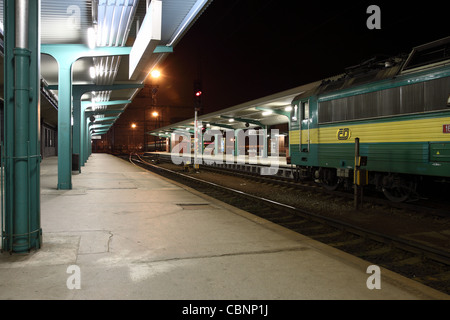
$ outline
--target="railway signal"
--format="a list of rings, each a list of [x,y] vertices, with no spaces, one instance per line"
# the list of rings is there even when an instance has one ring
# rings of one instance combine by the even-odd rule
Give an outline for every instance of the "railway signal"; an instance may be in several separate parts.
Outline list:
[[[203,94],[203,92],[201,86],[201,82],[198,80],[197,79],[194,83],[194,88],[193,86],[194,92],[194,107],[196,111],[201,111],[201,105],[202,103],[201,98]]]

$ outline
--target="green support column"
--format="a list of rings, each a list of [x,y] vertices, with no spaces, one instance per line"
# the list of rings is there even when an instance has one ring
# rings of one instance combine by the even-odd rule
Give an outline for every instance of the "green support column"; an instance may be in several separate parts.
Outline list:
[[[73,107],[73,120],[72,135],[73,139],[72,150],[72,154],[78,158],[78,162],[77,167],[78,172],[81,173],[81,158],[80,160],[81,154],[81,135],[80,137],[81,131],[81,96],[78,94],[76,94],[74,88],[72,88],[73,92],[73,101],[72,99]]]
[[[98,105],[99,106],[125,105],[126,105],[132,102],[131,100],[117,100],[113,101],[108,101],[96,103],[89,102],[83,100],[81,109],[84,110],[89,107]],[[106,87],[119,89],[132,88],[139,88],[144,86],[142,85],[115,85],[113,86],[96,86],[103,90],[98,91],[106,91]],[[103,114],[120,113],[125,110],[105,110],[96,112],[92,111],[85,114],[82,119],[86,119],[85,118],[87,114],[87,120],[89,120],[90,115],[94,115],[97,113]],[[87,160],[91,153],[86,152],[86,153],[82,151],[82,161],[83,165]],[[82,140],[82,143],[89,143],[90,145],[90,140]],[[86,128],[89,129],[89,125],[90,121],[87,121],[87,125]],[[80,135],[82,134],[84,133],[80,133]],[[85,130],[87,129],[82,129]]]
[[[71,126],[72,92],[72,67],[74,62],[83,57],[111,56],[116,55],[127,55],[131,52],[131,47],[105,47],[92,50],[85,45],[67,44],[44,44],[41,48],[42,53],[53,56],[58,61],[59,71],[58,96],[58,183],[57,188],[63,190],[72,189],[72,179],[71,175],[72,169],[72,130]]]
[[[84,145],[85,141],[84,132],[84,120],[82,103],[81,98],[85,93],[97,91],[109,91],[126,89],[143,88],[144,84],[128,84],[106,85],[100,85],[91,84],[87,85],[72,85],[73,107],[73,154],[79,154],[79,160],[78,171],[81,172],[81,166],[83,166],[85,162],[84,153]],[[46,88],[50,90],[58,90],[58,86],[51,85]],[[126,103],[130,103],[132,102],[126,99]],[[83,103],[89,103],[91,102],[83,101]]]
[[[88,159],[92,153],[92,134],[89,129],[88,134]]]
[[[239,136],[239,132],[243,131],[240,129],[236,129],[238,130],[234,130],[234,156],[237,157],[240,155],[239,145],[240,141]]]
[[[90,142],[89,137],[89,116],[85,114],[82,121],[84,123],[83,132],[83,142],[82,159],[84,165],[87,162],[89,155],[88,143]],[[81,108],[83,109],[83,112],[85,112],[85,108]]]
[[[2,217],[2,250],[19,253],[27,252],[33,248],[40,249],[42,233],[40,226],[40,113],[40,51],[39,36],[40,1],[10,0],[4,0],[4,70],[5,154],[5,190],[5,211]]]
[[[83,100],[82,105],[82,121],[83,125],[82,130],[82,137],[83,141],[82,150],[82,160],[84,165],[88,159],[89,155],[89,147],[90,143],[89,134],[89,125],[90,121],[89,119],[91,115],[95,115],[96,113],[97,112],[90,111],[86,111],[86,108],[90,106],[91,103]],[[110,115],[123,113],[125,111],[123,110],[105,110],[101,113],[106,115],[106,114]]]
[[[80,156],[79,163],[80,161],[80,166],[84,166],[85,162],[85,154],[86,134],[87,127],[86,125],[86,121],[85,108],[81,102],[80,111]]]
[[[263,158],[267,158],[268,156],[268,136],[267,138],[268,132],[268,126],[264,126],[262,127],[263,133],[263,149],[261,153],[260,151],[260,156]]]

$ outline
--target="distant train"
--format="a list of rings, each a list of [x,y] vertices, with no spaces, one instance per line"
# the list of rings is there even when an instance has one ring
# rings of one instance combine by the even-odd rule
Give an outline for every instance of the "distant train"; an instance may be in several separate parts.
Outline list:
[[[290,163],[295,165],[294,178],[299,179],[310,178],[320,182],[325,188],[334,189],[340,186],[352,187],[355,164],[355,137],[360,139],[360,155],[366,157],[367,161],[364,167],[368,173],[368,184],[382,191],[388,199],[399,202],[407,200],[416,190],[419,183],[426,177],[432,177],[442,181],[450,182],[450,37],[448,37],[413,49],[409,57],[396,57],[382,60],[374,58],[360,65],[347,69],[345,74],[325,81],[313,89],[297,96],[293,101],[290,117]]]

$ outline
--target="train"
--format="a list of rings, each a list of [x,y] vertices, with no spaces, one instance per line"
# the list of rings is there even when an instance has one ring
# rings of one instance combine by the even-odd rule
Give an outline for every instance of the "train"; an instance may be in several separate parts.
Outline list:
[[[289,123],[289,134],[290,154],[287,161],[294,167],[293,174],[296,180],[313,179],[328,189],[334,190],[340,187],[352,188],[355,181],[355,167],[364,168],[366,184],[374,187],[392,201],[403,202],[416,195],[418,186],[426,179],[446,183],[450,181],[450,37],[435,41],[414,48],[409,55],[390,57],[374,57],[358,65],[346,69],[343,74],[324,80],[312,89],[295,97],[292,102]],[[357,137],[359,141],[359,155],[355,158],[355,143]]]

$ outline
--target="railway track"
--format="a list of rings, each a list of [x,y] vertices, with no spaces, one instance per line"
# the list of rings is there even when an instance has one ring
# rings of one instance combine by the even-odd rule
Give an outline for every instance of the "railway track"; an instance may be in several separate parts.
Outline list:
[[[450,252],[407,239],[361,227],[347,222],[318,214],[312,211],[298,208],[281,202],[258,196],[195,177],[190,174],[167,169],[150,162],[137,155],[129,155],[128,160],[134,164],[186,185],[212,197],[302,234],[380,266],[408,277],[450,295]]]
[[[313,181],[303,181],[295,182],[292,176],[287,176],[286,174],[278,175],[261,175],[259,170],[250,170],[244,165],[239,168],[230,168],[212,165],[202,165],[202,170],[206,170],[212,172],[216,172],[227,175],[249,178],[256,181],[284,187],[308,191],[312,191],[324,194],[332,195],[340,198],[353,199],[353,190],[351,192],[338,189],[333,191],[323,188],[318,184]],[[450,217],[450,204],[445,197],[444,200],[431,197],[429,194],[425,197],[418,195],[411,201],[398,203],[387,200],[384,196],[373,190],[366,189],[363,200],[366,205],[376,205],[399,209],[403,209],[423,214],[441,217]],[[172,163],[170,155],[156,154],[147,157],[155,163]],[[254,165],[251,167],[263,167]]]

